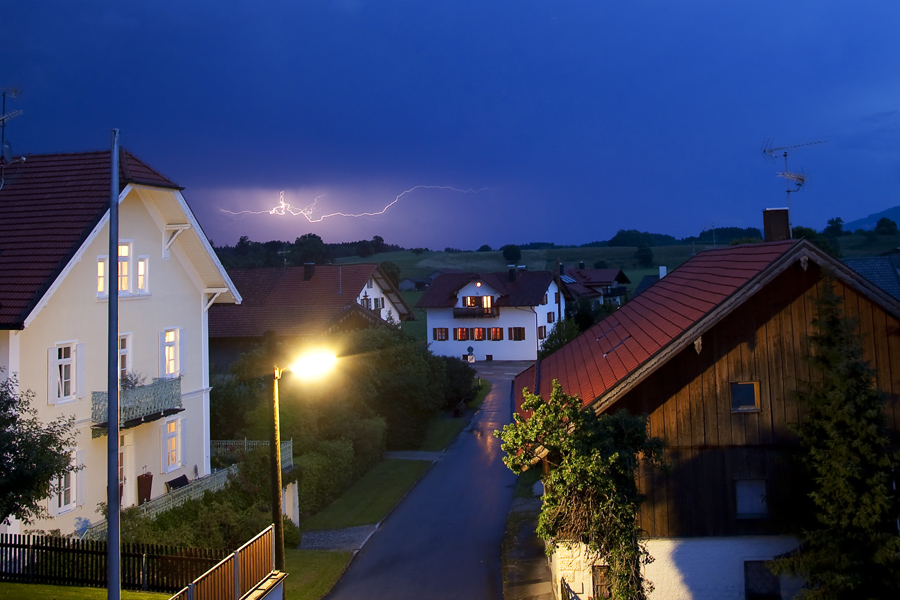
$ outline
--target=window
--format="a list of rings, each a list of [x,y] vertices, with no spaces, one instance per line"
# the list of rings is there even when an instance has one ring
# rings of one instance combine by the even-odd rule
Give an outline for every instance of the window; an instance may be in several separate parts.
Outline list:
[[[183,332],[179,329],[175,328],[166,330],[160,334],[160,378],[173,378],[183,374],[181,355],[181,346],[183,342]]]
[[[488,330],[489,337],[488,339],[496,341],[502,341],[504,336],[503,335],[503,327],[493,327]]]
[[[454,328],[454,340],[461,341],[465,341],[469,339],[469,330],[466,328]]]
[[[731,394],[732,412],[750,412],[759,410],[759,383],[755,381],[751,382],[731,382],[730,387]]]
[[[538,329],[538,335],[539,339],[545,339],[546,337],[546,326],[539,326]]]
[[[130,243],[120,243],[118,246],[118,289],[120,292],[131,293],[131,270],[132,248]]]
[[[98,297],[105,296],[108,294],[107,288],[108,282],[108,257],[99,257],[97,265],[97,293]]]
[[[131,351],[130,335],[123,335],[119,337],[119,343],[118,347],[119,351],[118,367],[119,371],[119,379],[120,383],[126,380],[127,374],[131,369],[131,364],[130,349]]]
[[[374,285],[374,283],[372,279],[370,279],[369,281],[368,279],[366,286],[368,289],[372,289]]]
[[[550,310],[547,314],[547,323],[553,323],[555,318],[555,313],[551,311]]]
[[[766,497],[766,479],[746,479],[744,480],[735,480],[736,518],[741,519],[756,519],[768,517],[768,511]]]
[[[165,420],[161,427],[161,442],[162,450],[161,471],[164,473],[170,472],[184,465],[183,452],[184,419],[180,418]]]
[[[555,300],[554,300],[556,304],[559,304],[560,300],[560,292],[556,291],[558,292],[555,292]]]
[[[482,341],[486,339],[486,328],[473,328],[472,333],[472,339],[476,341]]]
[[[71,471],[56,479],[53,487],[54,491],[50,498],[50,513],[54,516],[62,514],[74,509],[76,506],[76,497],[78,477],[76,477],[76,472]],[[76,467],[76,454],[73,450],[70,454],[70,464],[73,468]]]
[[[438,341],[448,341],[448,328],[433,328],[433,340]]]
[[[545,306],[548,302],[548,295],[545,293],[542,298],[541,304]]]
[[[82,398],[84,394],[84,344],[79,344],[73,341],[57,343],[54,347],[48,348],[48,404],[64,403]]]
[[[384,299],[382,298],[374,298],[373,301],[373,307],[375,310],[379,310],[383,308],[384,306]]]
[[[612,598],[612,591],[611,581],[609,575],[609,567],[606,565],[594,565],[592,568],[593,590],[593,598],[598,599]]]
[[[525,327],[509,327],[509,339],[515,341],[525,341]]]
[[[462,300],[462,306],[469,308],[483,308],[490,309],[493,304],[493,296],[464,296]]]
[[[149,293],[148,282],[149,272],[148,274],[149,262],[149,258],[145,256],[139,258],[137,262],[136,285],[136,293],[141,294],[145,294]]]

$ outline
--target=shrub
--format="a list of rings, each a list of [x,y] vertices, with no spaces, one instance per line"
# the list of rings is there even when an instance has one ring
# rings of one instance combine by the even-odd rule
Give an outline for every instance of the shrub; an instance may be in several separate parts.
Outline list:
[[[465,403],[473,399],[477,392],[475,381],[477,374],[476,370],[467,363],[457,357],[441,357],[444,363],[446,376],[444,386],[444,392],[445,408],[452,409],[461,403]]]
[[[385,450],[387,425],[383,417],[375,417],[346,422],[344,433],[347,439],[352,443],[354,459],[354,472],[356,476],[360,476],[380,461]]]
[[[299,504],[301,514],[311,514],[322,508],[349,486],[353,475],[353,447],[350,440],[342,439],[318,443],[316,450],[299,456],[296,461],[299,471]]]

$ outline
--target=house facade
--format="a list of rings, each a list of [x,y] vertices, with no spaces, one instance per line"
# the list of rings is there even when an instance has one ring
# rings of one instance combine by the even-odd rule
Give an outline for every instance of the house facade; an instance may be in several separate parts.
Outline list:
[[[613,268],[593,269],[586,269],[583,261],[577,269],[560,267],[561,279],[572,299],[576,301],[584,297],[595,305],[621,306],[628,300],[628,294],[626,284],[631,284],[630,280],[622,270]]]
[[[127,382],[121,396],[119,483],[123,507],[165,494],[168,482],[183,476],[191,480],[210,474],[207,310],[211,304],[240,302],[240,297],[217,259],[178,186],[125,150],[120,153],[119,235],[118,256],[111,262],[108,251],[110,151],[86,153],[27,156],[0,191],[0,363],[4,377],[15,373],[20,389],[34,392],[33,406],[46,422],[62,415],[75,417],[75,445],[67,450],[80,470],[55,482],[56,491],[45,503],[49,515],[28,528],[77,532],[102,519],[96,508],[106,500],[107,313],[111,285],[119,285],[118,368],[121,381]],[[5,528],[13,534],[25,526],[14,521]]]
[[[451,273],[437,277],[422,296],[416,307],[426,309],[429,347],[435,354],[477,360],[535,360],[544,340],[565,315],[565,300],[556,276],[550,271],[529,272],[512,268],[506,273]]]
[[[399,325],[408,320],[416,320],[413,311],[378,265],[370,263],[341,265],[305,265],[301,267],[283,267],[252,269],[236,269],[229,271],[230,278],[245,297],[240,305],[216,305],[210,309],[210,342],[213,364],[222,369],[243,354],[260,344],[265,331],[274,330],[278,338],[297,340],[319,339],[337,331],[374,326]]]
[[[798,546],[776,518],[780,499],[789,496],[795,481],[782,459],[797,443],[790,426],[804,418],[793,392],[815,377],[804,357],[808,356],[807,336],[814,333],[815,302],[831,272],[846,315],[857,318],[865,357],[876,371],[877,386],[885,393],[885,410],[890,430],[900,431],[900,302],[805,240],[796,240],[708,250],[695,256],[600,323],[517,378],[514,388],[536,390],[546,398],[555,378],[567,394],[576,395],[598,413],[623,409],[648,416],[650,433],[667,441],[668,472],[644,468],[639,474],[639,489],[646,497],[638,518],[654,561],[644,573],[655,584],[654,599],[713,598],[718,599],[791,598],[798,582],[778,579],[765,568],[765,562]],[[597,594],[598,569],[577,548],[554,555],[553,568],[556,590],[563,578],[580,599]]]

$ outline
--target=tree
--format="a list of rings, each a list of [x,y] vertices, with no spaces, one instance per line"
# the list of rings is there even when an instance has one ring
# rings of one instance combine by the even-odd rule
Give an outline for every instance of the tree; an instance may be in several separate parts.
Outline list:
[[[828,220],[827,225],[822,232],[826,237],[835,238],[844,235],[842,218],[837,217]]]
[[[582,331],[573,319],[566,318],[559,322],[553,330],[549,333],[544,341],[538,354],[538,358],[542,359],[558,350],[578,336]]]
[[[817,301],[818,313],[813,323],[818,332],[810,337],[811,352],[808,361],[819,374],[814,383],[796,395],[806,408],[804,420],[796,427],[800,441],[799,462],[804,480],[808,482],[797,531],[801,546],[792,555],[773,562],[773,571],[804,577],[807,582],[804,598],[900,598],[900,565],[897,560],[900,544],[896,522],[900,514],[900,500],[892,489],[892,474],[900,464],[897,453],[891,451],[885,420],[882,394],[874,385],[875,373],[864,360],[855,320],[843,316],[839,299],[829,283]]]
[[[383,237],[378,235],[374,235],[371,242],[372,244],[374,253],[381,253],[385,251],[385,243]]]
[[[641,245],[636,251],[634,257],[642,267],[647,268],[651,267],[653,263],[653,253],[651,249],[648,245]]]
[[[371,241],[366,240],[362,240],[357,244],[356,248],[358,257],[365,258],[372,256],[375,252],[374,247]]]
[[[875,229],[876,234],[883,235],[894,235],[898,233],[898,228],[897,223],[887,217],[882,217],[877,223]]]
[[[38,420],[35,409],[30,406],[35,394],[30,391],[19,391],[14,374],[0,383],[0,523],[5,523],[11,516],[28,524],[45,512],[41,502],[57,489],[59,479],[71,475],[76,469],[72,463],[70,449],[75,446],[74,417],[60,417],[48,423],[43,423]]]
[[[487,244],[484,244],[478,248],[477,252],[491,252],[492,250],[491,246]]]
[[[836,258],[840,258],[840,251],[835,240],[817,232],[811,228],[800,226],[796,226],[792,228],[792,235],[793,239],[806,239],[827,253]]]
[[[508,244],[501,247],[500,249],[503,256],[506,261],[511,264],[516,263],[521,259],[521,249],[516,245]]]
[[[320,237],[313,233],[308,233],[296,238],[290,253],[290,259],[294,265],[300,265],[306,263],[326,264],[331,258],[331,252]]]
[[[648,436],[646,418],[631,415],[626,411],[596,415],[592,409],[583,407],[581,399],[564,394],[558,382],[554,380],[549,401],[526,391],[522,411],[531,415],[526,419],[515,413],[513,422],[494,434],[503,440],[504,462],[514,473],[522,473],[542,457],[548,463],[549,472],[543,475],[544,496],[537,529],[538,535],[549,542],[548,553],[560,546],[584,544],[595,559],[605,560],[609,567],[613,598],[620,600],[644,600],[652,587],[643,577],[641,566],[653,561],[642,542],[636,519],[642,498],[637,489],[636,475],[639,463],[662,466],[664,443],[662,439]]]

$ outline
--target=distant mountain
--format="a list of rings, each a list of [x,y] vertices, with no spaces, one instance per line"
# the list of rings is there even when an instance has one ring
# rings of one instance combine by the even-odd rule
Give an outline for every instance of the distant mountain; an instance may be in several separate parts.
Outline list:
[[[879,219],[886,217],[900,224],[900,206],[896,206],[880,212],[872,214],[867,217],[850,222],[843,223],[843,230],[852,232],[858,229],[863,229],[870,230],[874,229]]]

